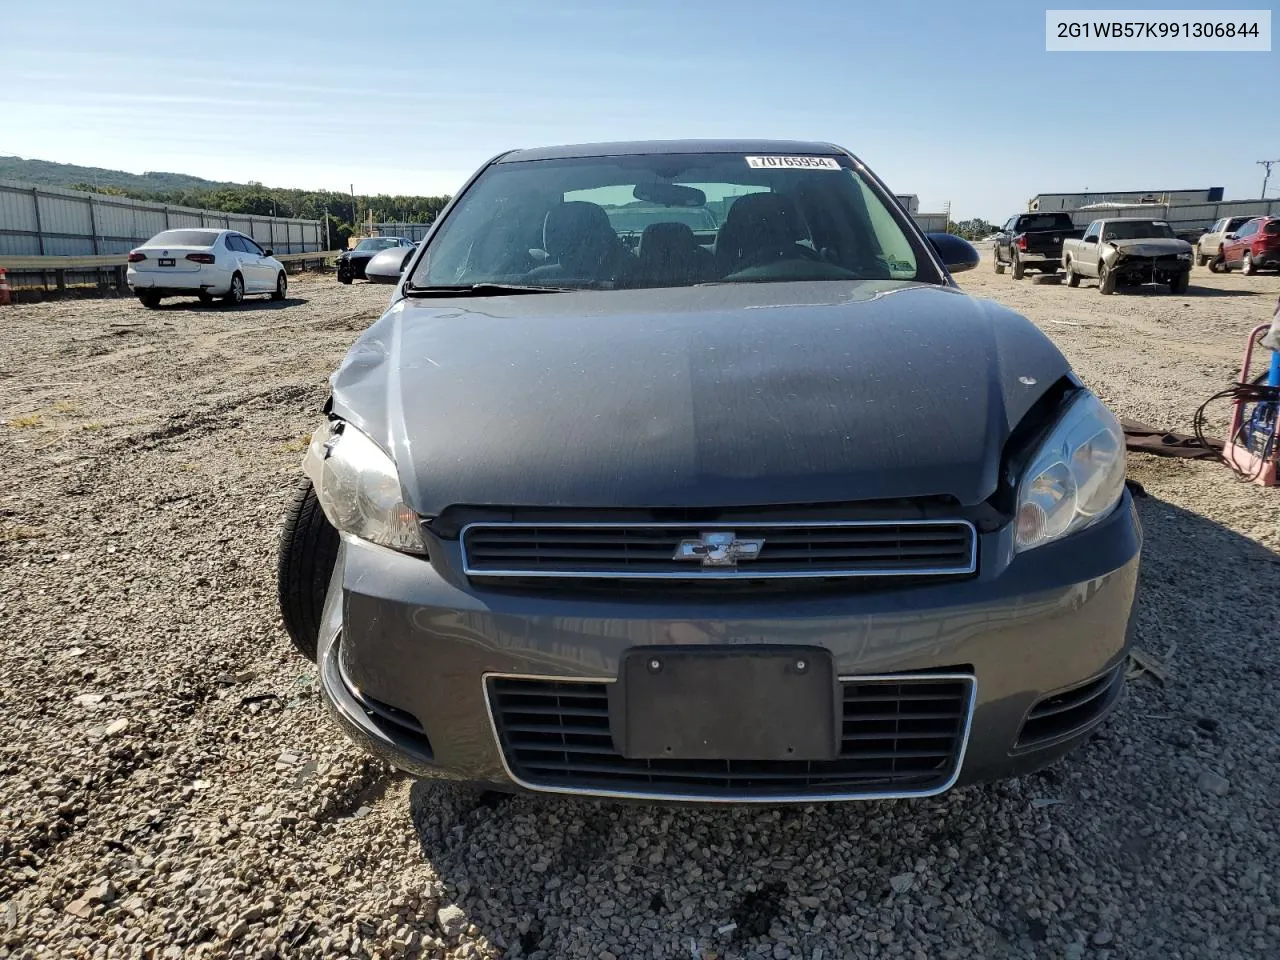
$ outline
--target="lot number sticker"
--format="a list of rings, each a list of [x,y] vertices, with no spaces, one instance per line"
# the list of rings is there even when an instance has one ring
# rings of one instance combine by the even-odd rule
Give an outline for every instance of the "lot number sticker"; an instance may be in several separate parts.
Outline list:
[[[761,169],[793,169],[838,170],[842,168],[836,159],[831,157],[809,156],[749,156],[745,158],[750,168]]]

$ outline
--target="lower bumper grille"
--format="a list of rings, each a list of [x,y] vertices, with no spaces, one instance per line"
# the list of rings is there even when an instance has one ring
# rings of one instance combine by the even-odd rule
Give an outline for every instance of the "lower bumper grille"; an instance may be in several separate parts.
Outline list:
[[[362,691],[351,681],[342,665],[340,652],[336,659],[339,679],[346,691],[371,724],[395,739],[409,744],[424,758],[429,760],[433,755],[430,742],[419,721],[411,714],[406,711],[382,702]]]
[[[1121,667],[1117,666],[1108,672],[1085,683],[1042,699],[1033,707],[1024,723],[1016,744],[1017,749],[1046,745],[1067,738],[1084,730],[1099,720],[1117,700],[1123,689],[1124,682]]]
[[[699,800],[766,801],[924,795],[942,791],[955,781],[966,741],[974,691],[973,677],[947,674],[851,679],[843,683],[841,750],[837,759],[829,761],[646,760],[623,757],[615,748],[609,727],[609,682],[489,677],[487,691],[496,734],[507,766],[514,778],[532,789],[619,796]]]

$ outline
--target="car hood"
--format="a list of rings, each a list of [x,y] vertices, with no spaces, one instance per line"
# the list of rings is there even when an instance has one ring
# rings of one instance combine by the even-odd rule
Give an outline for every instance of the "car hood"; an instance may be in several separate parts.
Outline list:
[[[1172,254],[1191,253],[1192,245],[1184,240],[1168,238],[1141,238],[1135,239],[1105,241],[1124,256],[1151,257],[1167,256]]]
[[[717,285],[640,291],[582,292],[479,298],[401,300],[360,337],[332,378],[331,412],[367,433],[396,459],[407,503],[422,515],[437,515],[449,505],[616,507],[719,507],[848,501],[949,495],[966,504],[982,502],[996,490],[1001,453],[1011,430],[1041,394],[1070,370],[1061,353],[1029,321],[993,303],[970,298],[956,289],[888,281]]]

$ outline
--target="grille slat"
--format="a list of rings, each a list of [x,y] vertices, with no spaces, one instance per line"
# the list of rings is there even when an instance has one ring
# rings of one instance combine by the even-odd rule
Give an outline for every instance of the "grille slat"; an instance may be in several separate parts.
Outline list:
[[[848,681],[843,684],[841,749],[835,761],[646,760],[623,757],[614,746],[609,725],[609,683],[489,677],[487,688],[500,747],[512,774],[530,787],[657,797],[675,795],[711,799],[749,797],[813,797],[925,793],[939,789],[952,780],[963,748],[972,694],[972,679],[919,677]]]
[[[738,524],[723,527],[692,524],[566,524],[479,523],[466,526],[461,535],[464,570],[471,577],[576,577],[598,579],[643,578],[680,580],[882,576],[966,576],[976,571],[976,531],[966,520],[940,521],[872,521],[857,523]],[[732,533],[738,540],[763,541],[758,553],[729,566],[704,565],[700,559],[675,557],[682,541],[701,542],[705,533]]]

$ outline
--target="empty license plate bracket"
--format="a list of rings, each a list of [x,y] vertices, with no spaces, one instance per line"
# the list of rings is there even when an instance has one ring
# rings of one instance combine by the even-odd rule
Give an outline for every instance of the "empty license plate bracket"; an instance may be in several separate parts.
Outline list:
[[[838,755],[840,736],[836,675],[831,654],[823,648],[769,645],[765,646],[719,648],[643,647],[624,652],[620,663],[619,680],[610,694],[610,723],[616,749],[633,759],[777,761],[832,760]]]

